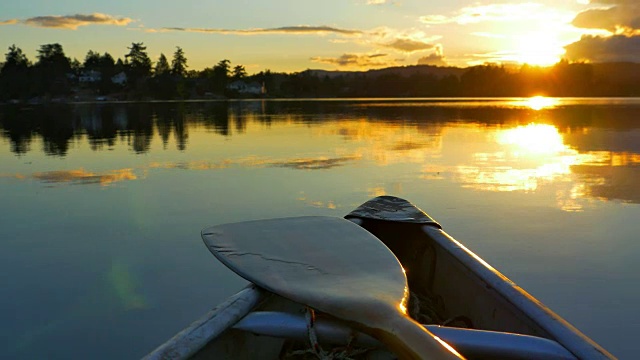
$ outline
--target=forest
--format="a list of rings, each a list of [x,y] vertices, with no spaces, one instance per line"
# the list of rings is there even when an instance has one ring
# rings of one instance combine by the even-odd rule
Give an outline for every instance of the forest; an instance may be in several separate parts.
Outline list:
[[[169,58],[162,53],[155,62],[149,57],[145,43],[132,43],[124,57],[116,60],[111,54],[88,51],[83,61],[66,57],[62,45],[56,43],[41,45],[33,63],[17,45],[10,46],[0,67],[0,102],[29,102],[33,103],[108,100],[161,100],[251,98],[326,98],[381,97],[522,97],[538,95],[587,97],[602,96],[640,96],[640,63],[573,63],[563,60],[550,67],[487,64],[463,68],[419,65],[364,71],[336,71],[308,70],[290,73],[272,72],[268,69],[249,75],[244,66],[224,59],[202,70],[190,70],[185,52],[179,46]]]

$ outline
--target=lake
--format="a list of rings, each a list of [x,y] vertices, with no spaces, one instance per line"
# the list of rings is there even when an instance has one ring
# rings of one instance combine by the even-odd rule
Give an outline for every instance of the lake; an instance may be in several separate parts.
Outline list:
[[[7,105],[0,107],[0,280],[1,296],[0,357],[13,359],[140,358],[247,283],[215,261],[200,239],[200,230],[214,224],[264,218],[304,215],[342,216],[372,197],[387,194],[408,199],[441,223],[450,234],[616,356],[630,359],[637,350],[636,336],[640,333],[640,240],[640,99],[386,99],[364,100],[282,100],[146,103],[112,103],[39,106]]]

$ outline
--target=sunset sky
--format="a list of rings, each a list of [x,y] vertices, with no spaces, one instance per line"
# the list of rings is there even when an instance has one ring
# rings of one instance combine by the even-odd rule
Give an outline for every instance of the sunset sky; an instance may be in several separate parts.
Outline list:
[[[426,1],[422,0],[325,0],[321,1],[293,0],[176,1],[126,0],[97,1],[57,0],[3,1],[0,5],[0,45],[3,55],[12,43],[21,48],[32,62],[36,60],[36,51],[41,44],[60,43],[68,56],[82,61],[88,50],[108,52],[115,58],[123,58],[132,42],[143,42],[154,64],[161,52],[170,59],[177,45],[184,49],[190,69],[200,70],[215,65],[219,60],[229,59],[232,65],[243,64],[250,74],[264,70],[292,72],[308,69],[355,70],[420,64],[466,66],[488,62],[551,65],[563,57],[570,60],[603,61],[640,61],[640,0],[543,0],[527,2],[508,0],[479,1],[469,0]]]

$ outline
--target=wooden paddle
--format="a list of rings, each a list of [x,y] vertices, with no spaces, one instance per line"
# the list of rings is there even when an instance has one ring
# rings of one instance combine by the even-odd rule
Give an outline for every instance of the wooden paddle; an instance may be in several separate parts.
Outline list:
[[[357,328],[371,335],[384,343],[402,359],[457,359],[462,358],[456,351],[406,315],[406,306],[409,293],[404,269],[391,251],[378,239],[362,228],[345,219],[330,217],[296,217],[289,218],[232,223],[208,228],[202,231],[202,237],[209,250],[225,265],[244,278],[267,290],[299,303],[348,321]]]

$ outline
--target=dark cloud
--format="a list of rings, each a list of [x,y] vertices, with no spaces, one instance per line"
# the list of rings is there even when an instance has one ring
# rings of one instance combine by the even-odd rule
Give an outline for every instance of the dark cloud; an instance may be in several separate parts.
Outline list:
[[[79,14],[63,16],[42,16],[34,17],[22,20],[20,22],[27,25],[40,27],[53,28],[70,29],[74,30],[81,26],[96,24],[103,25],[112,25],[123,26],[128,24],[133,21],[132,19],[123,17],[117,18],[110,15],[98,13],[91,14]]]
[[[366,67],[375,67],[386,66],[390,64],[388,61],[384,61],[384,59],[379,59],[386,56],[386,54],[361,55],[357,54],[344,54],[341,56],[336,58],[324,57],[312,57],[310,60],[315,62],[331,64],[341,66]]]
[[[436,53],[434,53],[427,56],[419,58],[417,64],[420,65],[424,65],[443,66],[447,66],[447,64],[443,56]]]
[[[567,59],[574,61],[609,62],[627,61],[634,62],[640,62],[640,36],[634,36],[616,35],[608,37],[593,36],[585,35],[578,41],[565,46]]]
[[[445,60],[443,53],[443,49],[441,45],[435,45],[435,52],[427,56],[419,58],[417,64],[420,65],[447,66],[448,65]]]
[[[357,30],[343,29],[326,26],[304,26],[291,26],[272,28],[240,29],[227,29],[205,28],[191,28],[169,27],[162,28],[160,31],[174,31],[195,32],[221,34],[244,35],[280,34],[326,34],[331,33],[343,35],[359,35],[364,32]],[[153,32],[155,30],[149,30]]]
[[[413,52],[433,49],[434,45],[420,41],[408,39],[397,39],[390,43],[382,44],[383,46],[387,47],[404,52]]]
[[[631,33],[635,30],[640,29],[640,2],[637,0],[599,0],[592,3],[607,5],[610,7],[596,8],[589,9],[579,13],[572,22],[575,27],[593,29],[600,29],[607,30],[614,33]]]

